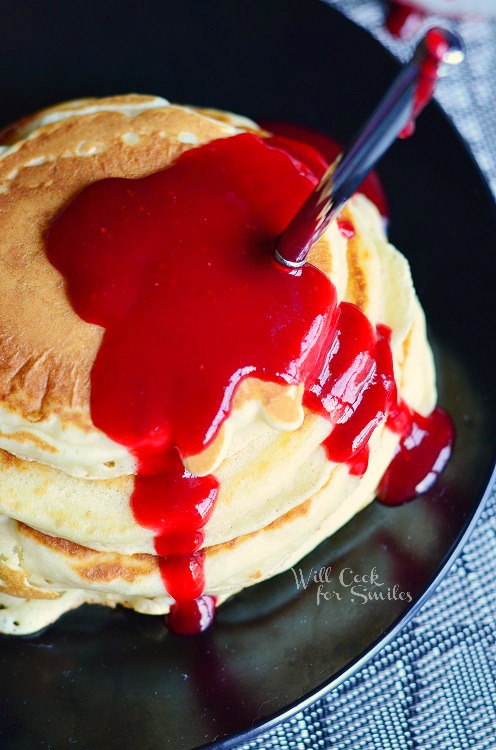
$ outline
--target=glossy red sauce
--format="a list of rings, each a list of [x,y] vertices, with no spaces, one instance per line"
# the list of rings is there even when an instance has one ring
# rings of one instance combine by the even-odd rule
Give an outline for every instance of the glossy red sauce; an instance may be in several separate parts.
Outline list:
[[[247,375],[282,384],[306,383],[305,405],[330,419],[333,427],[324,445],[330,460],[345,462],[352,474],[363,475],[368,463],[368,441],[375,427],[387,414],[396,416],[391,425],[403,435],[384,497],[389,504],[405,499],[403,488],[423,483],[411,461],[403,481],[410,436],[424,430],[421,467],[425,477],[440,470],[439,438],[429,444],[432,423],[405,411],[400,420],[387,327],[374,328],[363,314],[351,304],[336,305],[336,292],[330,281],[310,264],[289,273],[272,260],[275,242],[315,185],[326,162],[311,145],[291,142],[284,136],[265,141],[246,133],[187,151],[167,169],[141,179],[106,179],[87,187],[53,223],[47,237],[47,256],[65,277],[73,307],[83,319],[106,329],[91,375],[91,415],[96,426],[135,455],[138,471],[131,503],[137,522],[153,531],[164,587],[176,602],[169,615],[169,628],[184,635],[203,630],[213,618],[214,600],[205,595],[204,528],[213,511],[219,487],[215,476],[195,477],[185,470],[181,458],[198,454],[213,441],[230,412],[236,387]],[[343,220],[339,230],[350,238],[355,228]],[[427,446],[435,444],[435,457]]]
[[[436,408],[429,416],[424,417],[410,410],[403,403],[402,407],[407,413],[407,418],[401,419],[399,429],[395,424],[395,418],[388,420],[388,427],[400,433],[401,438],[392,461],[384,475],[378,489],[378,498],[384,505],[395,505],[411,499],[417,495],[426,491],[433,485],[449,459],[454,439],[454,428],[450,418],[442,409]]]
[[[170,168],[142,179],[113,179],[100,181],[86,188],[53,224],[47,238],[47,256],[67,279],[69,295],[76,312],[85,320],[106,329],[92,372],[91,411],[95,425],[134,454],[139,468],[131,503],[137,522],[154,531],[165,587],[178,603],[174,616],[175,626],[186,618],[178,612],[184,601],[191,615],[191,602],[201,596],[204,586],[203,553],[197,552],[203,543],[203,529],[213,510],[219,486],[215,477],[194,477],[184,469],[181,458],[200,453],[213,439],[230,411],[236,387],[247,375],[287,385],[313,379],[335,327],[336,309],[335,290],[322,273],[310,265],[297,272],[283,272],[273,258],[274,243],[317,182],[306,166],[254,136],[246,134],[187,151]]]
[[[316,176],[320,179],[329,165],[333,162],[342,150],[342,145],[330,137],[318,131],[298,125],[275,121],[263,121],[261,126],[274,135],[271,141],[294,155],[298,154],[301,158],[312,170]],[[377,207],[383,217],[388,219],[389,211],[386,196],[380,180],[375,172],[371,172],[360,187],[360,192],[367,196]]]
[[[391,7],[386,19],[386,27],[392,35],[405,40],[410,38],[417,33],[426,18],[426,14],[420,9],[406,3],[400,2],[397,0],[392,0]]]
[[[173,604],[167,619],[167,624],[170,630],[178,635],[194,635],[204,630],[212,623],[215,613],[215,608],[216,602],[215,597],[204,595],[197,599]]]
[[[337,218],[337,225],[340,232],[346,239],[350,239],[354,237],[355,231],[353,224],[349,221],[341,219],[342,218]]]
[[[444,54],[448,49],[448,45],[443,34],[433,27],[425,34],[425,44],[427,53],[421,65],[413,100],[413,105],[410,120],[403,130],[399,134],[400,138],[410,137],[413,133],[415,129],[415,121],[419,114],[430,101],[433,95],[435,86],[439,76],[439,72],[440,62]]]
[[[364,453],[373,431],[384,419],[391,405],[397,402],[391,350],[389,344],[389,328],[378,326],[377,331],[365,315],[353,304],[343,302],[339,307],[340,313],[336,336],[320,374],[305,392],[305,405],[331,420],[333,428],[324,445],[329,459],[334,462],[352,464],[354,474],[359,473],[359,467],[367,466]],[[360,457],[360,463],[355,463],[356,457]]]
[[[378,500],[387,505],[399,504],[430,488],[445,465],[450,455],[454,437],[453,425],[448,415],[438,407],[427,417],[418,414],[399,399],[394,376],[390,339],[391,330],[386,326],[379,325],[374,329],[367,317],[354,305],[344,302],[339,305],[339,317],[335,338],[318,377],[305,391],[305,405],[313,411],[327,417],[334,427],[323,444],[329,459],[336,463],[346,463],[352,475],[362,476],[368,467],[369,451],[368,443],[375,429],[386,418],[386,427],[400,435],[400,441],[392,461],[379,486]]]

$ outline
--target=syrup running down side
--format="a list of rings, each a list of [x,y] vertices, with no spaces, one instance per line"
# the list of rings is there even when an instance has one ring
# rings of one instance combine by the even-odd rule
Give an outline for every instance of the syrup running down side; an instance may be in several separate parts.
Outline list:
[[[420,9],[400,0],[392,0],[390,9],[386,19],[386,27],[391,34],[401,39],[409,39],[417,33],[422,25],[426,18],[426,14]]]
[[[414,94],[413,106],[409,121],[398,136],[401,138],[406,138],[411,136],[415,129],[415,121],[419,114],[432,99],[436,83],[440,74],[440,65],[444,55],[449,50],[449,45],[444,34],[436,28],[432,28],[425,34],[425,45],[427,53],[420,66],[420,73]]]
[[[212,442],[230,412],[237,385],[247,376],[282,384],[306,383],[305,406],[329,418],[332,428],[324,446],[330,459],[346,463],[353,474],[363,474],[367,466],[368,441],[376,425],[388,415],[388,425],[401,434],[400,446],[380,494],[388,504],[404,501],[426,486],[447,460],[453,434],[446,416],[419,417],[397,403],[388,328],[379,326],[376,331],[359,309],[345,302],[338,306],[334,286],[320,271],[309,264],[296,271],[284,271],[273,259],[274,242],[304,202],[333,156],[322,140],[319,153],[303,132],[298,141],[293,138],[282,135],[264,140],[252,134],[237,135],[186,151],[167,169],[141,179],[107,179],[88,186],[54,222],[47,236],[47,257],[64,276],[74,310],[85,320],[106,330],[91,375],[91,413],[94,424],[136,457],[137,473],[131,504],[137,522],[153,531],[165,589],[175,601],[167,622],[175,633],[190,634],[204,629],[213,618],[215,600],[205,595],[204,528],[213,511],[219,487],[215,476],[195,477],[184,468],[182,458],[200,453]],[[340,232],[351,237],[355,228],[348,222],[340,222]],[[375,198],[385,212],[384,194],[376,182]]]

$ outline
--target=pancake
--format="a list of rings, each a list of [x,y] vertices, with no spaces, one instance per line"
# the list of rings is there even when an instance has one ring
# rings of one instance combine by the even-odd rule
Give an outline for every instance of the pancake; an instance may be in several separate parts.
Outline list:
[[[86,185],[106,177],[141,177],[169,166],[184,150],[245,131],[267,135],[247,118],[217,111],[173,105],[157,97],[131,95],[69,102],[29,117],[0,133],[0,505],[0,632],[24,634],[37,631],[80,603],[121,604],[148,614],[166,614],[174,601],[166,594],[154,543],[154,532],[136,522],[131,506],[137,466],[131,453],[95,427],[90,412],[90,375],[104,330],[83,320],[73,311],[63,279],[46,257],[44,237],[53,219]],[[231,413],[206,451],[184,460],[185,468],[198,477],[214,472],[221,485],[216,507],[204,533],[206,591],[220,603],[242,589],[286,570],[373,500],[378,484],[397,448],[400,436],[379,423],[371,439],[369,465],[362,477],[351,474],[347,466],[329,461],[322,443],[331,431],[330,422],[303,406],[303,385],[280,385],[246,377],[235,394]],[[434,366],[426,336],[424,316],[414,290],[407,261],[386,239],[381,217],[373,204],[362,195],[355,195],[342,214],[354,226],[354,236],[344,236],[335,221],[311,251],[310,259],[336,286],[337,300],[354,303],[373,323],[389,326],[396,382],[402,399],[419,414],[429,415],[436,402]]]
[[[120,604],[148,614],[166,614],[174,601],[165,594],[157,556],[144,554],[128,555],[96,551],[41,532],[11,519],[6,519],[0,527],[0,578],[7,582],[0,592],[0,627],[3,632],[23,634],[39,630],[57,619],[61,613],[86,602],[113,606]],[[314,496],[263,528],[225,543],[206,548],[205,567],[207,583],[206,593],[215,596],[219,604],[245,587],[256,584],[289,568],[373,500],[377,484],[393,454],[397,438],[390,432],[383,430],[381,435],[376,435],[370,467],[362,479],[353,482],[354,488],[350,491],[350,475],[343,465],[336,467],[331,478]],[[19,605],[19,597],[27,603],[24,608]]]

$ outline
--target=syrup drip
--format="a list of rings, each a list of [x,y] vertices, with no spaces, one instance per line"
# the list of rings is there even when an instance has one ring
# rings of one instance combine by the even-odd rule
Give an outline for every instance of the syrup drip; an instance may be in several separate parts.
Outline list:
[[[387,426],[401,435],[395,454],[379,485],[378,492],[378,500],[385,505],[396,505],[411,499],[417,495],[427,491],[435,482],[449,459],[454,439],[454,428],[450,418],[442,409],[436,408],[429,416],[424,417],[412,411],[403,403],[399,408],[401,414],[400,421],[394,414],[387,420]]]
[[[47,256],[65,277],[72,306],[83,319],[106,329],[91,375],[91,415],[96,426],[136,456],[137,472],[131,504],[137,522],[153,531],[164,586],[175,601],[167,623],[175,633],[190,634],[203,630],[213,618],[215,599],[205,595],[204,527],[214,510],[220,484],[214,476],[195,477],[185,470],[181,459],[202,452],[214,439],[231,409],[236,386],[247,376],[283,384],[306,383],[305,405],[330,419],[332,429],[324,445],[330,460],[345,462],[352,474],[362,475],[368,466],[368,442],[375,426],[388,415],[388,425],[401,434],[400,445],[380,495],[387,504],[404,501],[412,488],[424,487],[422,481],[440,471],[449,453],[447,419],[434,413],[426,419],[398,406],[387,327],[374,328],[359,309],[347,302],[336,307],[336,292],[329,279],[309,264],[295,271],[286,271],[272,259],[275,242],[314,187],[332,156],[282,134],[266,141],[248,133],[221,140],[187,151],[165,170],[140,179],[106,179],[88,186],[54,222],[47,236]],[[341,220],[340,231],[349,238],[354,232],[352,224]],[[440,418],[446,429],[437,429]]]
[[[368,319],[355,305],[344,302],[339,305],[339,317],[336,335],[321,372],[314,383],[305,392],[305,405],[313,411],[321,414],[331,421],[333,428],[324,445],[328,458],[334,462],[352,464],[354,474],[366,463],[364,452],[373,431],[386,415],[390,402],[394,401],[396,389],[394,378],[391,351],[389,344],[389,329],[379,326],[377,333]],[[361,461],[355,463],[357,456]]]
[[[392,0],[392,6],[386,18],[386,27],[390,33],[394,36],[404,40],[409,39],[416,34],[425,20],[426,15],[423,11],[408,4],[396,0]]]
[[[167,624],[170,631],[178,635],[195,635],[207,629],[212,622],[215,614],[215,609],[216,601],[215,597],[205,595],[200,598],[193,601],[189,601],[173,604],[167,619]]]
[[[355,230],[353,225],[350,221],[344,220],[340,218],[337,218],[337,225],[339,230],[343,237],[347,239],[352,239],[355,234]]]
[[[420,113],[432,98],[436,82],[439,76],[439,68],[443,54],[448,50],[448,45],[442,33],[433,28],[426,33],[425,42],[428,53],[422,63],[416,89],[414,93],[413,105],[409,122],[399,134],[400,138],[410,137],[413,133],[415,129],[415,121]]]

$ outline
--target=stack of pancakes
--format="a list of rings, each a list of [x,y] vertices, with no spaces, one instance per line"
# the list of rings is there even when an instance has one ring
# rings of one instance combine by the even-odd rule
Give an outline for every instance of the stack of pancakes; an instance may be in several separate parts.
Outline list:
[[[63,278],[46,258],[44,238],[51,223],[76,194],[92,182],[108,177],[140,177],[164,168],[186,149],[245,131],[264,132],[248,119],[230,114],[173,105],[160,98],[132,95],[66,103],[22,120],[0,134],[0,632],[23,634],[35,632],[80,603],[122,604],[143,613],[165,614],[173,602],[165,591],[154,546],[154,533],[136,523],[130,505],[137,465],[132,455],[92,425],[90,409],[91,372],[104,330],[79,318],[70,305]],[[376,489],[400,438],[380,423],[371,438],[369,467],[362,477],[351,475],[346,465],[330,463],[321,444],[330,432],[330,422],[302,407],[303,386],[281,386],[247,378],[235,394],[232,412],[213,442],[203,453],[186,460],[186,469],[199,476],[213,472],[220,482],[220,494],[205,536],[206,592],[221,602],[238,591],[287,569],[374,499]],[[415,294],[406,260],[388,243],[377,208],[360,194],[347,205],[343,218],[354,224],[355,236],[346,239],[334,223],[314,247],[309,260],[333,280],[339,300],[355,303],[372,322],[389,325],[396,378],[401,397],[416,411],[427,415],[436,403],[435,378],[423,314]]]

